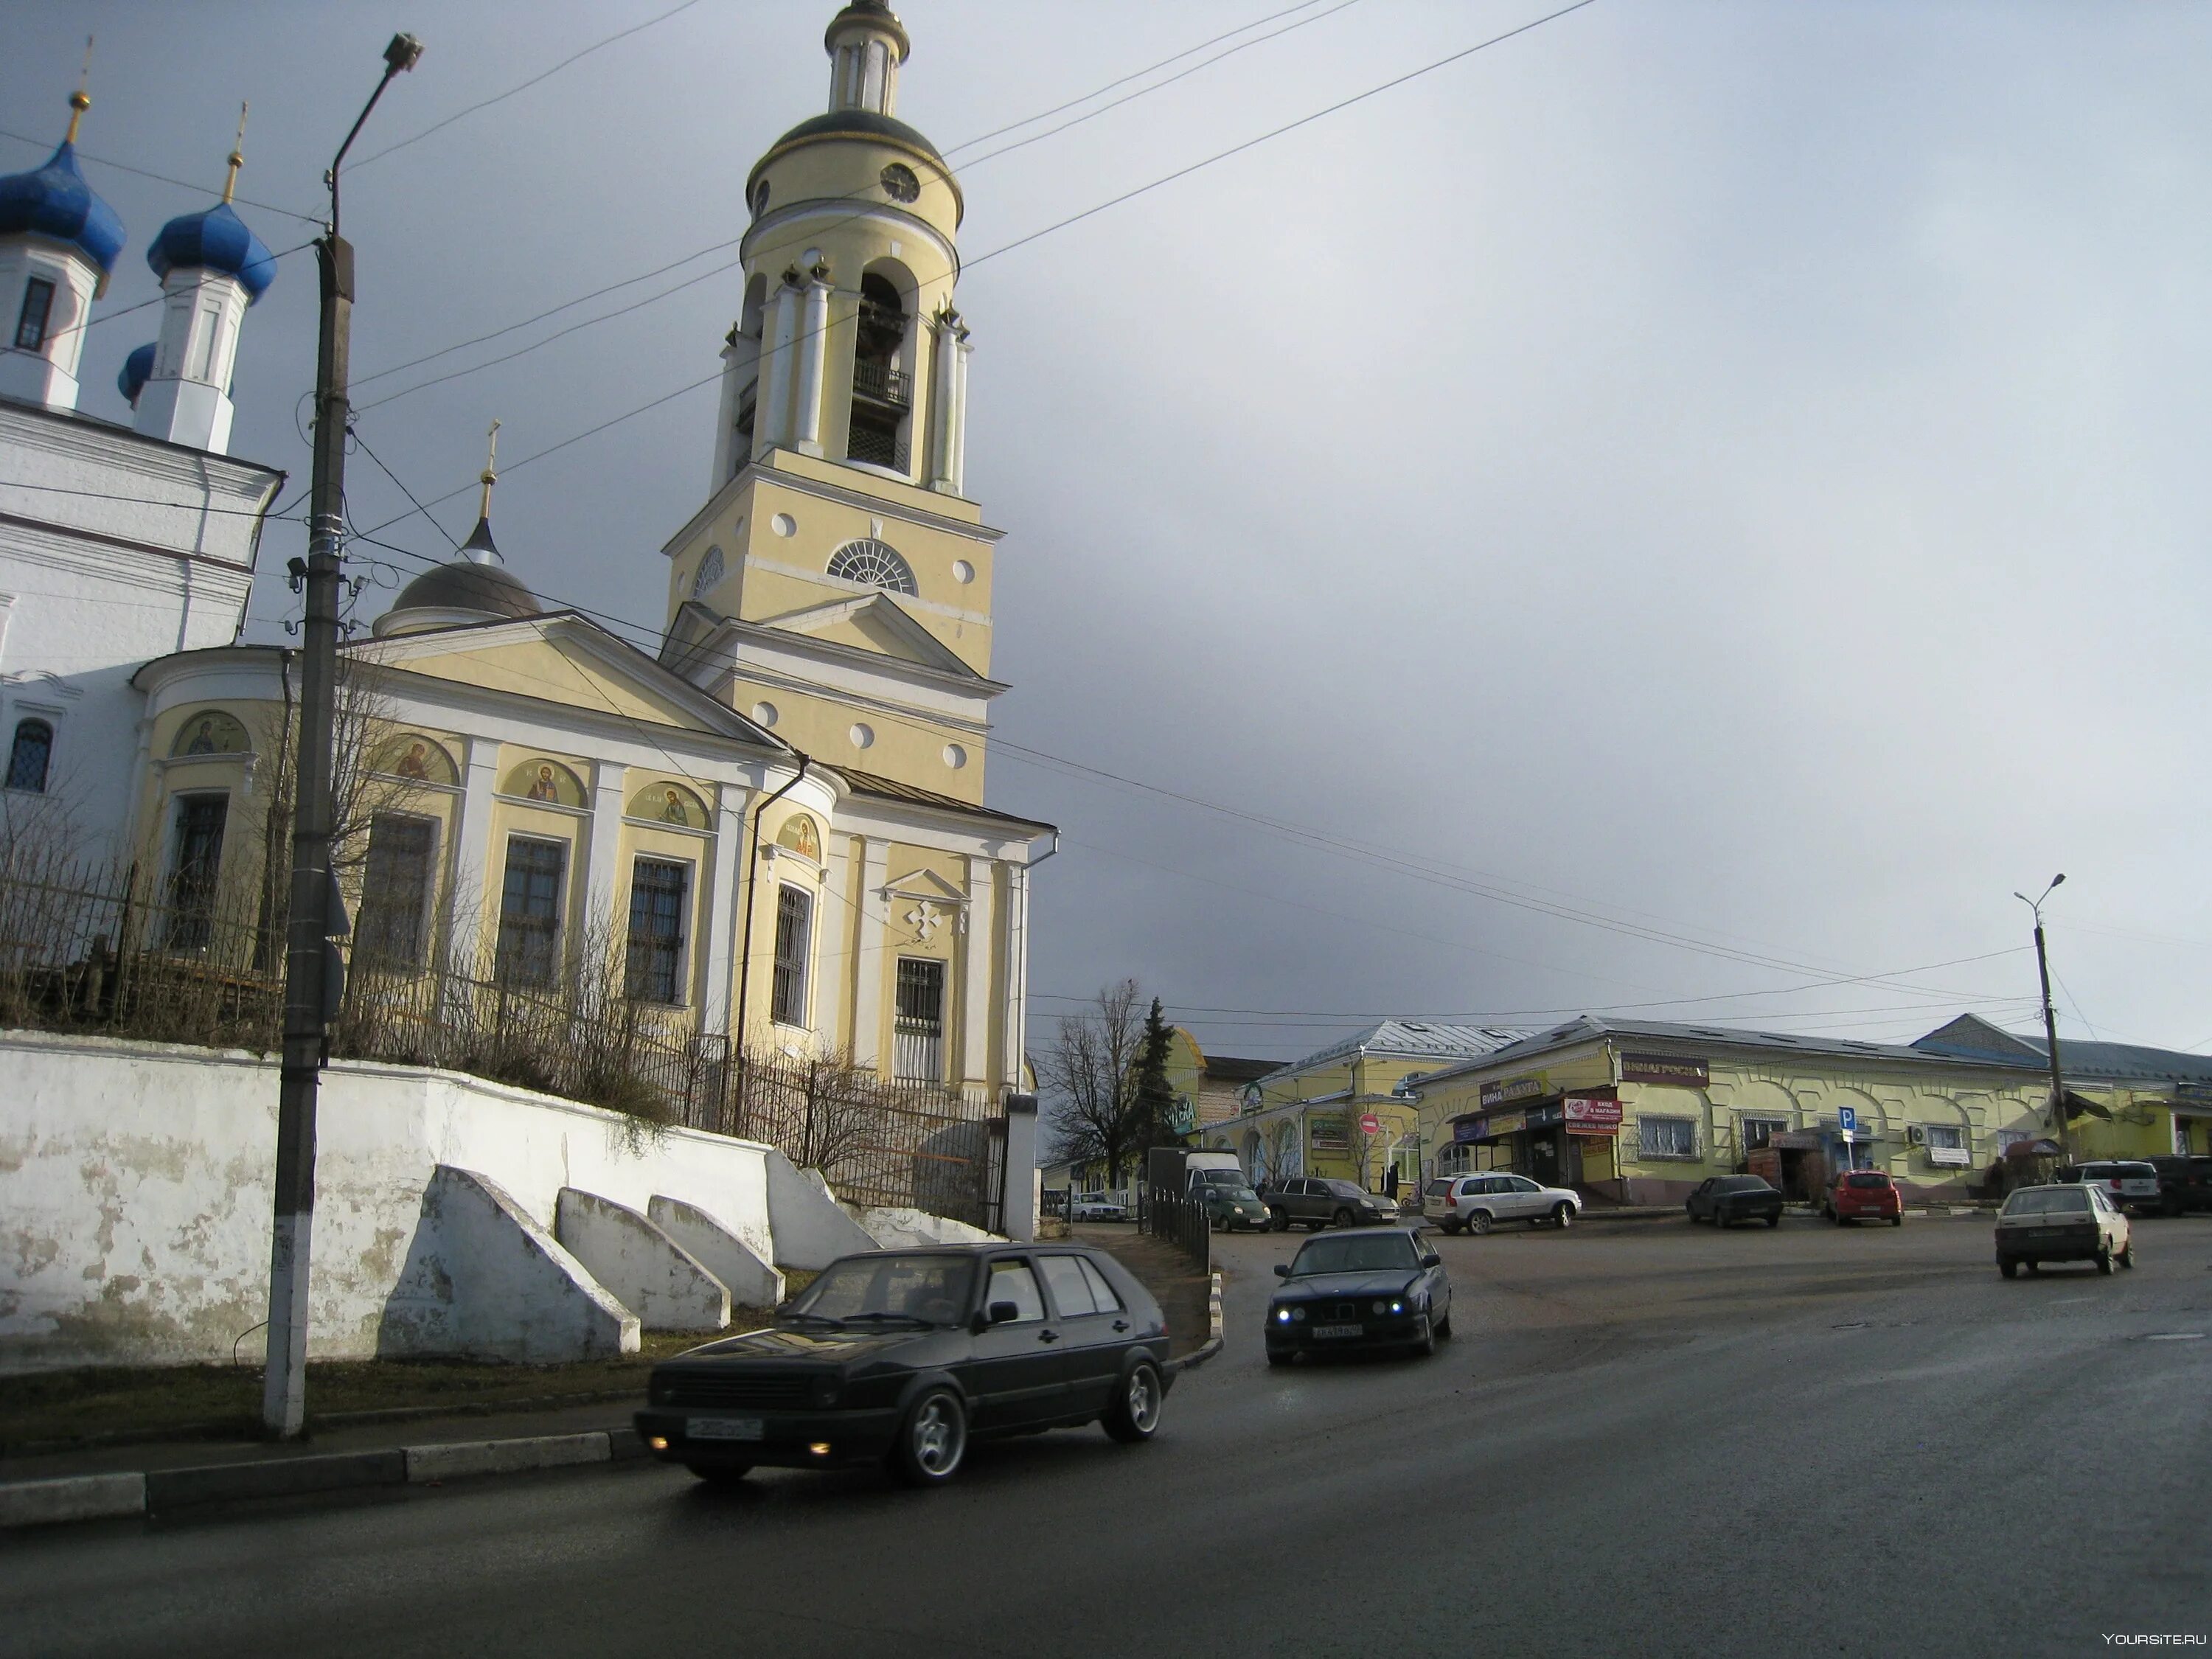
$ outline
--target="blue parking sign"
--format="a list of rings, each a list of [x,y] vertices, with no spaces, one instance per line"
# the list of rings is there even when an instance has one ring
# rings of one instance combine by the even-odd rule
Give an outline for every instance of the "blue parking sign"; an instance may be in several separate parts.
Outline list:
[[[1856,1128],[1856,1109],[1847,1106],[1838,1108],[1838,1121],[1840,1132],[1846,1136],[1855,1134]]]

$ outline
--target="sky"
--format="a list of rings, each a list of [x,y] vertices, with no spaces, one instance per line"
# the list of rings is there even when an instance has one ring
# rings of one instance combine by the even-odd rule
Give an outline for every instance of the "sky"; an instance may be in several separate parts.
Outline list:
[[[1103,984],[1132,976],[1212,1053],[1288,1060],[1389,1014],[1543,1026],[1580,1012],[1905,1041],[1969,1008],[2020,1030],[2037,1017],[2028,896],[2065,872],[2046,906],[2061,1036],[2212,1048],[2206,548],[2212,343],[2212,10],[2183,3],[1601,0],[1001,254],[1017,239],[1545,15],[1559,0],[1184,0],[1177,5],[910,0],[899,113],[948,150],[1224,35],[1145,78],[953,155],[967,195],[959,304],[975,334],[967,480],[1000,544],[991,804],[1063,827],[1060,853],[1036,872],[1032,1048]],[[769,142],[826,103],[828,0],[314,3],[18,4],[0,68],[0,171],[34,166],[61,133],[88,32],[97,36],[81,151],[131,236],[85,349],[86,411],[124,419],[115,373],[153,329],[147,240],[219,188],[240,100],[251,100],[240,210],[276,251],[314,235],[322,172],[403,27],[428,51],[386,94],[346,166],[343,227],[356,246],[354,521],[387,542],[359,614],[470,529],[487,424],[500,419],[499,544],[538,593],[656,630],[664,620],[664,544],[708,493],[716,402],[717,352],[738,306],[744,179]],[[308,477],[300,410],[314,372],[313,256],[296,252],[248,321],[233,452]],[[296,529],[268,534],[247,636],[281,640]],[[416,368],[381,373],[652,270],[661,274]],[[639,24],[532,87],[441,124]]]

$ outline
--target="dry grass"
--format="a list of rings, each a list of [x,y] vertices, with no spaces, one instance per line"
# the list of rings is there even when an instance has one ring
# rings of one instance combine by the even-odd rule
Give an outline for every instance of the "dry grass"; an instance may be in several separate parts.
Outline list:
[[[0,1377],[0,1456],[82,1446],[167,1439],[246,1440],[258,1437],[262,1370],[258,1365],[156,1368],[90,1368]],[[639,1354],[565,1365],[532,1365],[435,1361],[329,1361],[311,1363],[308,1372],[309,1428],[340,1426],[359,1413],[496,1413],[641,1398],[652,1364],[712,1339],[697,1334],[645,1335]],[[734,1309],[730,1329],[739,1332],[767,1322],[761,1310]]]

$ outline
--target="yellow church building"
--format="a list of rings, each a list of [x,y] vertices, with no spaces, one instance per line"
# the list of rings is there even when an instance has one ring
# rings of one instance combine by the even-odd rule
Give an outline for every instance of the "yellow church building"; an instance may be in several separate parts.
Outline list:
[[[353,838],[342,884],[354,914],[352,957],[391,977],[446,965],[520,991],[548,986],[590,951],[614,964],[627,999],[664,1025],[793,1060],[835,1054],[877,1075],[994,1101],[1023,1082],[1032,870],[1057,848],[1053,827],[984,805],[991,703],[1007,687],[990,677],[995,531],[964,491],[969,328],[953,305],[963,194],[951,167],[895,110],[909,37],[881,0],[853,0],[830,23],[830,107],[777,138],[749,173],[741,313],[726,338],[709,493],[666,545],[665,639],[653,655],[532,590],[528,550],[511,565],[492,538],[490,465],[476,531],[455,558],[409,581],[369,635],[343,647]],[[146,661],[131,681],[143,698],[131,843],[139,870],[154,877],[173,949],[207,948],[221,911],[262,889],[285,843],[272,819],[298,673],[292,653],[237,644]]]

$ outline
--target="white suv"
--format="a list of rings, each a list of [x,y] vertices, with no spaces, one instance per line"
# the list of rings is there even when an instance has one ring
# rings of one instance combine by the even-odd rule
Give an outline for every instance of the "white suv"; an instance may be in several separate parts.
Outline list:
[[[1571,1225],[1582,1209],[1582,1196],[1571,1189],[1546,1187],[1523,1176],[1496,1172],[1433,1179],[1424,1192],[1424,1217],[1437,1222],[1446,1233],[1487,1233],[1497,1222],[1527,1221],[1533,1226],[1547,1221],[1563,1229]]]

